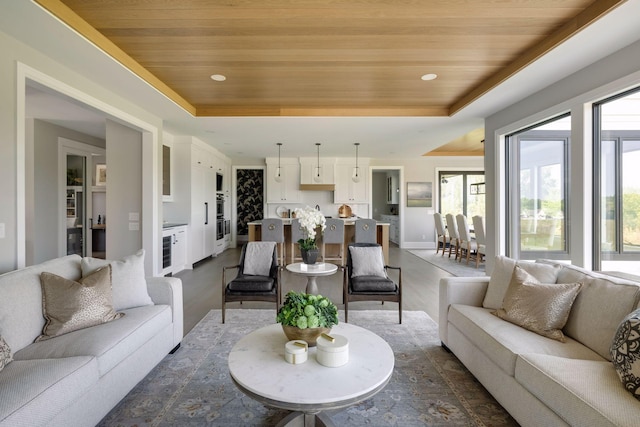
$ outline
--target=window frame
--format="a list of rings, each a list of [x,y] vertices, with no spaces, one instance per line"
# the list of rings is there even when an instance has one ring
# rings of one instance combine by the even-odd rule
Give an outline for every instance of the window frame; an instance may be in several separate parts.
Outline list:
[[[572,116],[569,111],[505,135],[505,157],[507,164],[506,170],[507,176],[505,187],[507,197],[506,202],[506,255],[518,259],[536,259],[543,258],[561,260],[571,260],[571,225],[569,220],[571,213],[571,204],[569,199],[571,168],[571,130],[535,130],[545,125]],[[520,143],[526,133],[526,139],[535,139],[540,141],[549,140],[562,140],[564,162],[561,166],[563,183],[562,187],[563,197],[562,210],[564,218],[564,247],[560,250],[546,250],[542,251],[522,250],[521,239],[521,200],[520,175],[521,171],[520,152]]]

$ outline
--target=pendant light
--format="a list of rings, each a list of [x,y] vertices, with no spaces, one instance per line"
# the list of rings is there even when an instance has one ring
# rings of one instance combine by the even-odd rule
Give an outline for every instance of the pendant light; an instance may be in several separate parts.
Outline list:
[[[278,149],[278,165],[275,172],[275,176],[274,178],[276,182],[280,182],[282,181],[281,170],[281,149],[282,143],[277,143]]]
[[[355,166],[353,170],[352,177],[352,181],[356,183],[360,182],[360,173],[358,165],[358,148],[360,144],[358,143],[354,143],[354,144],[356,148],[356,161]]]
[[[314,182],[318,183],[322,182],[322,178],[321,173],[319,150],[320,150],[320,143],[316,143],[317,151],[317,166],[314,171],[314,175],[313,178]]]

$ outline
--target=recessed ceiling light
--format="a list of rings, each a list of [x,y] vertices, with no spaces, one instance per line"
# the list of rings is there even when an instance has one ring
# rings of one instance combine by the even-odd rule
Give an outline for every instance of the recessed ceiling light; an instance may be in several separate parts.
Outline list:
[[[226,76],[219,74],[214,74],[210,76],[212,80],[221,82],[226,80]]]
[[[438,74],[430,73],[422,76],[421,79],[425,81],[432,80],[436,79]]]

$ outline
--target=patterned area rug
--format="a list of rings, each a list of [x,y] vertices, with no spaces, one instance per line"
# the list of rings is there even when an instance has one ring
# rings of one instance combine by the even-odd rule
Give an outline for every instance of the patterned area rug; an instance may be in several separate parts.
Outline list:
[[[353,310],[350,316],[351,323],[367,328],[384,338],[394,350],[395,366],[392,378],[385,388],[372,398],[348,408],[328,413],[337,426],[516,426],[518,425],[461,364],[455,357],[440,347],[436,323],[426,313],[418,311],[404,311],[402,325],[397,324],[397,312],[367,310]],[[169,355],[100,422],[99,426],[274,426],[289,412],[263,406],[240,392],[231,381],[227,366],[228,353],[235,343],[244,335],[264,325],[274,322],[274,310],[236,309],[227,311],[227,324],[221,324],[221,310],[211,310],[185,338],[180,349],[174,355]],[[313,385],[309,384],[309,392],[313,394]]]
[[[434,250],[409,250],[410,253],[458,277],[471,277],[486,276],[485,266],[482,262],[476,270],[475,261],[470,261],[467,266],[466,261],[460,262],[448,257],[448,253],[443,256],[440,251],[437,255]]]

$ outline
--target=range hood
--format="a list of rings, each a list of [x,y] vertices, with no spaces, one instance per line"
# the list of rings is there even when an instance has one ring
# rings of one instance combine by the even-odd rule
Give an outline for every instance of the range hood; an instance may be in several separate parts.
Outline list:
[[[335,184],[301,184],[300,183],[299,190],[304,191],[335,191]]]

